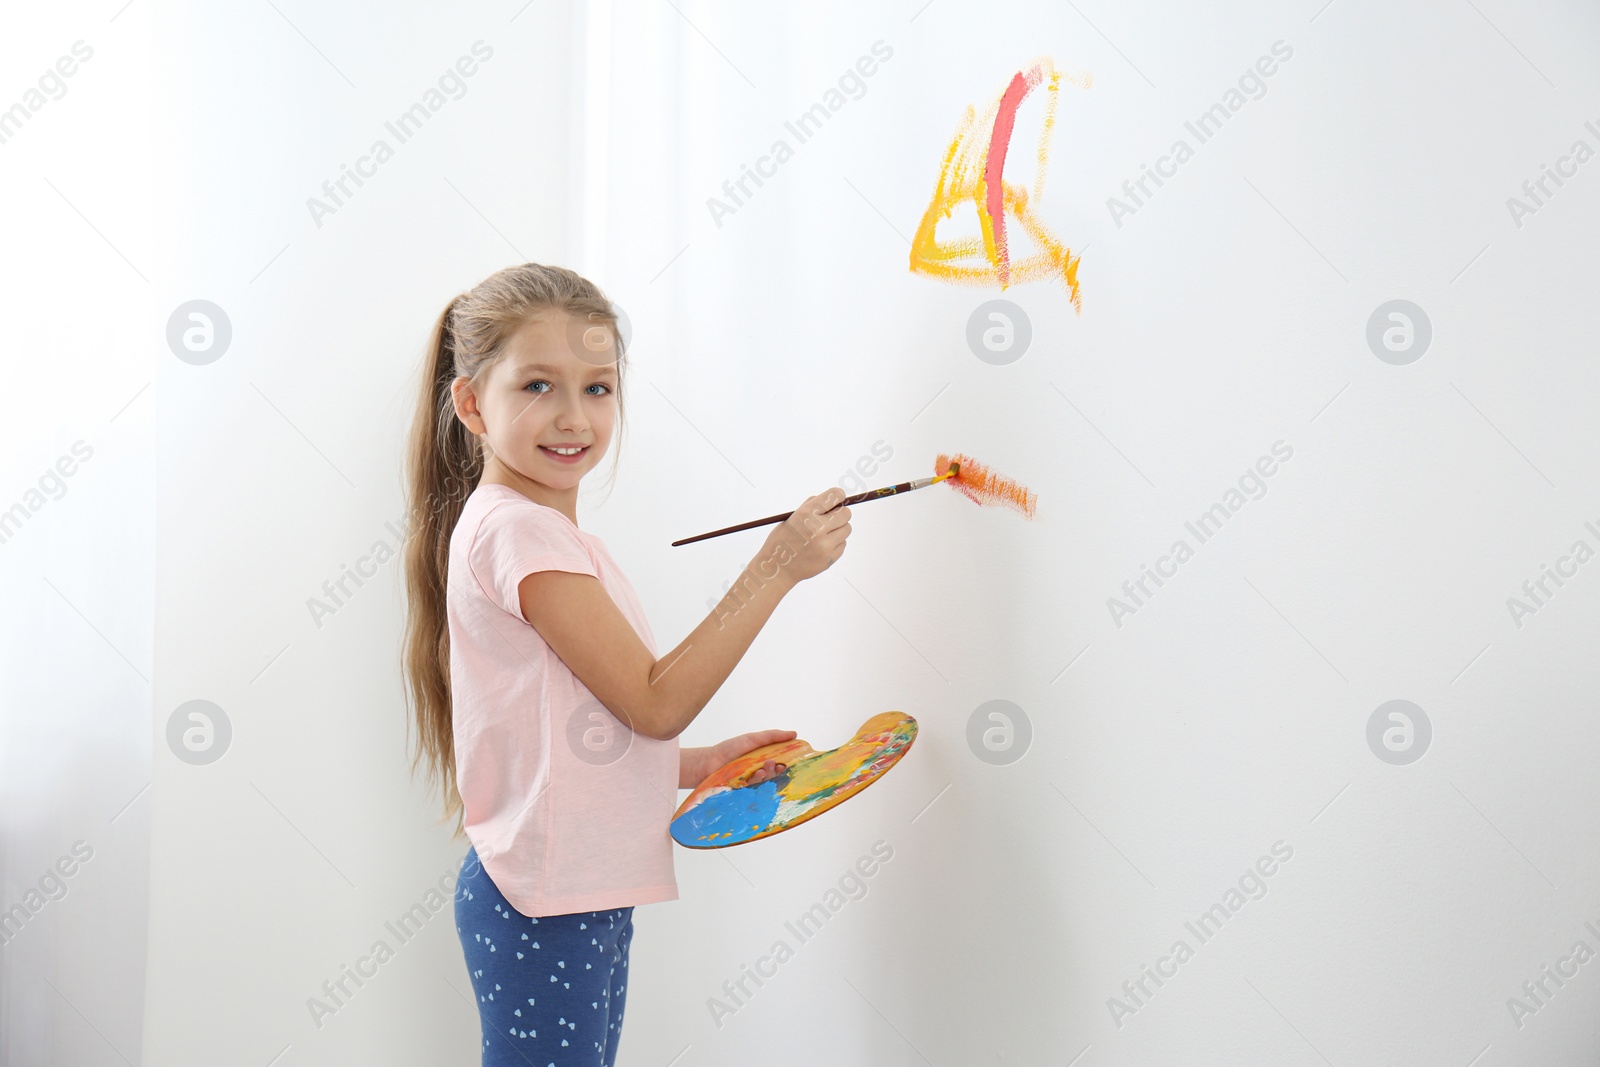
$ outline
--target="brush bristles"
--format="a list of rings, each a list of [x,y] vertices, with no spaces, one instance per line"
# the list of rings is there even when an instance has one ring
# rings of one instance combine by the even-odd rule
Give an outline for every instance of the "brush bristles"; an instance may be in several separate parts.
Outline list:
[[[1037,500],[1037,495],[1014,480],[992,471],[981,463],[963,454],[939,454],[935,463],[935,475],[946,474],[954,463],[958,470],[945,482],[968,498],[981,505],[992,504],[1010,508],[1030,519],[1034,516]]]

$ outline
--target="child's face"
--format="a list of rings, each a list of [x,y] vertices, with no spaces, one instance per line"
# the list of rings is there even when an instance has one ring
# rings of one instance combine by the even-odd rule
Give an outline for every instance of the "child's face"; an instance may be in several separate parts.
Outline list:
[[[616,393],[619,383],[614,342],[610,329],[553,309],[544,311],[510,336],[505,355],[491,369],[477,404],[494,458],[517,474],[555,490],[574,490],[581,478],[598,464],[611,442],[617,414]]]

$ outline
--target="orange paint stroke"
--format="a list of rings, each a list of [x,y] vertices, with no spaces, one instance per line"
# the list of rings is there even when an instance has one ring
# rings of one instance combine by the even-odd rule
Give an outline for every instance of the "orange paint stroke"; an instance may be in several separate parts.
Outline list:
[[[1016,510],[1028,519],[1033,519],[1037,502],[1037,495],[1014,480],[991,470],[985,465],[964,454],[947,455],[942,453],[937,456],[934,467],[936,476],[947,472],[952,462],[959,464],[959,473],[947,480],[947,484],[979,505],[993,504]]]
[[[1027,188],[1004,180],[1003,173],[1018,108],[1028,94],[1043,83],[1048,96],[1037,153],[1037,168],[1032,200],[1036,202],[1041,195],[1060,82],[1064,76],[1046,56],[1014,75],[1001,95],[979,117],[970,105],[944,158],[933,198],[919,223],[910,254],[910,270],[959,284],[998,285],[1003,290],[1010,285],[1059,274],[1065,281],[1074,310],[1082,313],[1077,271],[1080,260],[1035,217]],[[970,201],[976,209],[982,236],[939,241],[936,231],[939,221],[950,217],[955,208]],[[1006,221],[1007,210],[1041,251],[1014,263]],[[1065,76],[1070,83],[1086,88],[1092,84],[1092,75]],[[956,261],[982,253],[985,266],[961,265]]]

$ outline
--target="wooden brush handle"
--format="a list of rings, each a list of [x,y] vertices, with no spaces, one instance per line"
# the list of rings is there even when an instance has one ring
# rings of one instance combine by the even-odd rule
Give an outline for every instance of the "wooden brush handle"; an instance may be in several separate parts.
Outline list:
[[[795,513],[791,511],[750,521],[672,542],[672,546],[676,547],[727,534],[785,521]],[[847,497],[828,511],[842,507],[894,495],[921,487],[917,482],[907,481],[895,485],[856,494]],[[922,484],[928,484],[929,480],[920,480]]]

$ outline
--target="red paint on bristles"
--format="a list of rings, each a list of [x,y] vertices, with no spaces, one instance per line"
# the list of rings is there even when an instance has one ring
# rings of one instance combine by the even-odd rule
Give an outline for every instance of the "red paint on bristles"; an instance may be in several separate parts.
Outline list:
[[[1030,520],[1034,515],[1038,496],[1016,481],[991,470],[985,465],[964,454],[941,454],[936,457],[935,475],[945,475],[953,462],[959,466],[958,473],[947,479],[947,484],[977,504],[1003,506],[1018,512]]]

